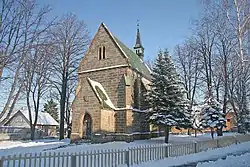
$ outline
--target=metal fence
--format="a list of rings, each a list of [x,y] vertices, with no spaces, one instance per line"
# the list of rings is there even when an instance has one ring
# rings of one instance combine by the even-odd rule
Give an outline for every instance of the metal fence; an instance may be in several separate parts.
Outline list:
[[[117,149],[103,150],[96,150],[83,152],[73,153],[73,154],[62,152],[45,152],[38,154],[33,154],[15,155],[11,156],[1,157],[0,163],[0,167],[105,167],[132,166],[135,164],[139,164],[150,161],[163,159],[169,157],[173,157],[196,153],[210,149],[212,149],[229,146],[230,145],[250,141],[250,135],[238,135],[234,136],[227,136],[217,139],[213,140],[201,141],[193,143],[181,144],[168,145],[164,144],[160,145],[148,145],[116,150]]]

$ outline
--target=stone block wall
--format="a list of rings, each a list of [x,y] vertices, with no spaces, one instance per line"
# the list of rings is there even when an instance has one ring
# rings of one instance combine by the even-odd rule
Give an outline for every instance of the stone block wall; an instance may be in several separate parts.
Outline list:
[[[88,51],[82,61],[79,67],[79,72],[83,71],[96,69],[101,68],[114,66],[128,64],[127,60],[116,45],[112,38],[110,36],[106,29],[101,25],[98,30],[98,31],[93,39]],[[104,46],[105,48],[106,53],[105,55],[105,59],[99,60],[99,48]]]
[[[101,112],[101,121],[100,130],[101,132],[105,132],[114,133],[115,131],[115,112],[112,110],[108,110],[102,109]]]
[[[133,111],[131,110],[126,110],[126,133],[133,133],[133,127],[134,129],[133,122],[134,122],[133,115]]]
[[[83,128],[83,119],[86,112],[91,115],[93,124],[92,125],[92,133],[100,132],[102,128],[101,121],[101,111],[102,107],[99,101],[87,80],[89,78],[99,83],[103,86],[105,90],[115,107],[124,108],[125,106],[125,91],[124,74],[126,71],[126,67],[124,68],[117,68],[105,70],[97,71],[89,73],[84,73],[79,75],[79,83],[81,86],[80,90],[74,101],[73,105],[72,139],[82,138],[84,133]],[[116,119],[115,122],[123,120],[124,113],[119,110],[114,117]],[[115,126],[115,131],[120,131],[124,130],[124,125],[120,122]]]

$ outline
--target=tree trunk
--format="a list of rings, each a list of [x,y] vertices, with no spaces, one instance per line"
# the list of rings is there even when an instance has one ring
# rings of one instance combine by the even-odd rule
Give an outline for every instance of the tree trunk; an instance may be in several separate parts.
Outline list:
[[[195,129],[195,137],[197,137],[197,129]]]
[[[60,140],[64,139],[64,115],[65,103],[63,99],[63,96],[61,96],[60,105],[60,139],[59,137]]]
[[[61,93],[60,106],[60,138],[59,138],[60,140],[64,139],[64,122],[65,106],[66,98],[67,86],[67,82],[66,78],[64,78],[62,84],[63,82],[62,87]]]
[[[71,134],[71,131],[72,127],[70,127],[72,126],[68,127],[67,131],[68,129],[67,134],[67,138],[70,138]]]
[[[30,129],[31,131],[31,140],[33,141],[35,138],[35,128],[33,124]]]
[[[165,143],[168,143],[169,141],[169,126],[165,126]]]
[[[1,80],[3,72],[3,67],[0,67],[0,80]]]
[[[214,138],[214,128],[210,128],[211,132],[211,136],[213,140]]]
[[[217,136],[223,136],[223,132],[222,129],[224,128],[221,127],[219,128],[217,128]]]

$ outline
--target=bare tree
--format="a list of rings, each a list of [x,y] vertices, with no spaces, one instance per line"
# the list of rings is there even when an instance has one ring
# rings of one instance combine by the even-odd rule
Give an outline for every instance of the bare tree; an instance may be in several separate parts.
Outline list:
[[[221,84],[223,96],[223,101],[222,99],[223,104],[223,108],[222,108],[224,115],[226,115],[229,102],[229,81],[228,83],[229,77],[229,68],[230,68],[229,64],[234,51],[233,50],[233,49],[235,45],[235,36],[231,33],[231,29],[225,19],[223,19],[223,13],[221,13],[219,19],[220,17],[220,21],[217,22],[216,27],[217,36],[216,43],[216,52],[218,53],[218,57],[214,60],[217,62],[216,68],[217,66],[217,74],[219,75],[216,77],[221,79]],[[217,129],[218,136],[222,136],[222,129]],[[219,91],[220,90],[216,91],[219,92]]]
[[[2,54],[1,55],[0,80],[3,76],[3,71],[8,69],[7,73],[11,73],[10,82],[11,86],[5,102],[3,110],[0,115],[0,123],[3,124],[7,121],[17,101],[24,83],[20,79],[20,74],[25,58],[31,47],[33,43],[38,37],[42,33],[50,26],[44,24],[46,15],[49,11],[49,7],[38,8],[34,1],[20,0],[21,1],[9,0],[2,0],[0,3],[2,8],[0,12],[1,17],[0,26],[0,50]]]
[[[179,45],[175,48],[175,52],[176,62],[179,68],[178,68],[180,72],[182,80],[184,81],[184,86],[187,92],[187,98],[189,101],[189,110],[193,115],[192,109],[195,102],[195,97],[197,89],[199,76],[200,74],[201,67],[200,60],[200,56],[194,47],[192,46],[193,44],[190,39],[183,44],[184,45]],[[195,127],[198,127],[194,125],[195,132],[196,135],[196,129]],[[188,133],[190,133],[190,130],[188,130]],[[192,122],[195,123],[195,120]]]
[[[51,82],[53,86],[57,91],[60,97],[60,139],[64,139],[64,121],[66,106],[67,98],[67,94],[70,81],[74,80],[73,84],[76,84],[77,70],[83,55],[85,52],[89,44],[89,35],[86,24],[82,21],[78,20],[75,15],[68,14],[64,16],[57,22],[56,26],[51,29],[51,37],[53,44],[54,49],[53,64],[52,68],[54,76]]]
[[[3,70],[7,68],[10,68],[12,64],[14,64],[17,58],[16,51],[17,53],[18,47],[21,43],[22,31],[22,20],[24,17],[24,6],[26,5],[21,6],[22,2],[17,2],[13,0],[1,0],[0,4],[1,8],[0,13],[0,60],[0,80],[2,79],[3,75]]]
[[[213,24],[214,20],[209,16],[203,16],[205,17],[201,19],[198,25],[197,33],[195,39],[194,37],[196,45],[198,45],[197,50],[200,54],[202,58],[203,67],[204,71],[202,73],[204,77],[204,81],[206,84],[206,91],[208,96],[213,96],[212,86],[213,80],[212,82],[213,68],[213,51],[215,43],[216,34],[211,26]]]
[[[236,44],[235,51],[236,55],[240,58],[241,62],[239,67],[238,68],[240,69],[238,87],[236,88],[241,90],[237,90],[237,96],[233,96],[238,98],[238,102],[240,98],[240,102],[238,108],[241,114],[240,115],[241,118],[238,120],[241,126],[237,126],[240,130],[245,131],[244,125],[243,127],[244,121],[245,123],[244,118],[249,114],[247,108],[247,95],[248,79],[247,75],[248,71],[248,64],[249,59],[246,54],[247,52],[248,47],[246,45],[248,42],[247,29],[250,22],[250,4],[248,0],[235,0],[231,1],[227,0],[223,0],[222,9],[225,13],[227,20],[231,26],[233,30],[232,33],[235,34],[236,39],[237,43]]]
[[[24,85],[27,105],[29,113],[29,120],[31,131],[31,140],[35,140],[35,130],[36,126],[42,98],[45,94],[48,89],[50,73],[49,67],[51,66],[49,59],[50,59],[50,55],[49,46],[44,44],[45,42],[41,43],[37,43],[33,46],[28,54],[25,59],[25,62],[23,67],[24,75]]]
[[[202,68],[200,78],[203,82],[205,93],[205,98],[210,99],[214,98],[213,87],[213,78],[214,62],[213,62],[215,55],[213,54],[215,45],[216,35],[217,35],[212,25],[214,24],[216,20],[208,14],[206,13],[197,23],[196,27],[195,31],[196,30],[194,38],[194,46],[196,46],[197,50],[201,57],[200,61],[202,65]],[[211,133],[212,137],[214,133],[214,127],[210,127]],[[208,101],[208,105],[211,105],[209,100]]]
[[[175,50],[176,60],[176,62],[179,66],[180,73],[182,78],[183,78],[185,88],[187,91],[187,99],[191,100],[190,101],[190,107],[192,108],[193,105],[195,101],[195,95],[197,87],[198,80],[200,73],[200,68],[199,60],[200,56],[193,46],[191,48],[192,43],[188,41],[186,42],[185,42],[183,46],[178,45]]]

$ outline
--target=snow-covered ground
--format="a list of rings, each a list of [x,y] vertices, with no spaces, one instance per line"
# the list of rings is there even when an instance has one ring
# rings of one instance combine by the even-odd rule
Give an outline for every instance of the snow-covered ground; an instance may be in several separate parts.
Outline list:
[[[226,156],[231,154],[235,154],[235,155],[247,152],[250,152],[250,142],[240,144],[236,145],[232,145],[228,147],[220,148],[214,150],[210,150],[202,152],[196,154],[192,154],[178,157],[172,157],[161,160],[146,163],[138,165],[133,166],[135,167],[169,167],[185,165],[186,164],[186,167],[188,166],[187,164],[195,164],[202,161],[219,159]],[[250,165],[250,154],[246,154],[238,157],[231,156],[225,160],[219,160],[214,162],[204,163],[200,163],[198,167],[232,167],[230,166],[239,167],[249,167]],[[229,159],[233,157],[234,157],[235,161],[231,159]],[[245,166],[247,160],[248,164],[246,165]],[[242,162],[239,161],[244,161]],[[239,164],[238,166],[236,165]]]
[[[216,161],[212,161],[203,163],[200,163],[196,166],[199,167],[234,167],[232,166],[237,167],[249,167],[250,165],[250,153],[248,153],[238,156],[229,156],[225,158],[227,159],[220,159]]]
[[[51,139],[32,141],[4,141],[0,142],[0,156],[5,156],[9,155],[29,153],[52,152],[67,152],[71,153],[76,152],[94,150],[117,149],[125,149],[129,147],[133,147],[143,145],[147,145],[164,144],[164,137],[159,137],[161,138],[155,138],[148,140],[137,140],[133,142],[129,143],[123,142],[113,142],[102,144],[95,144],[83,143],[78,145],[74,144],[70,144],[70,141],[66,139],[67,140],[60,141],[56,139]],[[211,139],[210,134],[201,134],[203,135],[198,135],[197,137],[185,135],[170,135],[170,143],[173,144],[188,143],[196,141],[200,141],[209,140]],[[235,135],[235,133],[224,133],[224,136],[229,135]]]

